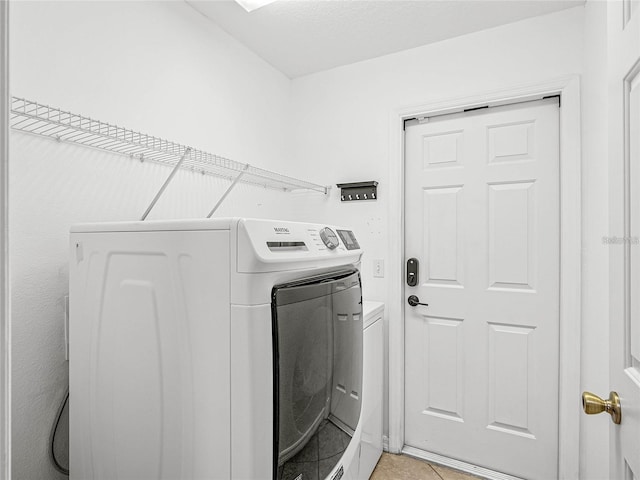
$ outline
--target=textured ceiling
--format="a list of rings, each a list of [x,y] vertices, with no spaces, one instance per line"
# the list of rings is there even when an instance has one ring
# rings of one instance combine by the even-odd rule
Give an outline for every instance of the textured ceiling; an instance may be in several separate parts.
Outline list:
[[[195,8],[287,76],[292,78],[423,45],[536,16],[584,4],[584,0],[313,0],[280,0],[249,13],[232,0],[186,0]]]

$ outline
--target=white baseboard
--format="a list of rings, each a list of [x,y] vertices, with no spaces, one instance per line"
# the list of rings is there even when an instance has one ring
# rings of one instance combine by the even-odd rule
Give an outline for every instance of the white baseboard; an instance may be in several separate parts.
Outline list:
[[[523,480],[523,479],[477,466],[464,462],[433,453],[424,451],[410,446],[405,446],[402,450],[403,454],[457,470],[490,480]]]

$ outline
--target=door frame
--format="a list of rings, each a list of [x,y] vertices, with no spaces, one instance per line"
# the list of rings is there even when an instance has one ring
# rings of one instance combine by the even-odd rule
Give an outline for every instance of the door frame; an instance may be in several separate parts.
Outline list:
[[[0,479],[9,479],[11,470],[11,434],[10,411],[11,407],[10,396],[11,392],[10,383],[10,289],[8,235],[8,215],[9,131],[10,105],[9,76],[9,0],[0,0],[0,67],[0,132],[0,263],[1,267],[0,280]]]
[[[389,276],[388,283],[390,294],[388,298],[389,332],[389,424],[388,448],[391,453],[400,453],[404,447],[404,283],[403,279],[405,226],[404,221],[404,120],[419,116],[431,116],[457,112],[470,108],[488,105],[494,106],[523,102],[559,94],[561,99],[560,118],[560,357],[559,384],[559,454],[558,479],[576,479],[579,473],[579,427],[581,410],[578,401],[580,397],[581,267],[581,134],[580,75],[570,75],[540,83],[514,87],[431,103],[415,105],[396,109],[390,115],[389,208]]]

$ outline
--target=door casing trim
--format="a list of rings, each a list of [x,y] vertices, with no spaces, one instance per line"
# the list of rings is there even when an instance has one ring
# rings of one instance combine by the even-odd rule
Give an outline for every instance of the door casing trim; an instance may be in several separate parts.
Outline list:
[[[8,178],[9,168],[9,115],[10,109],[9,74],[9,1],[0,0],[0,52],[0,199],[0,335],[0,479],[11,479],[11,415],[10,352],[10,288],[8,235],[8,190],[9,182]]]
[[[420,116],[439,115],[486,105],[498,105],[528,101],[546,96],[559,95],[561,99],[560,118],[560,358],[559,385],[559,452],[558,479],[574,479],[579,477],[579,432],[580,412],[575,399],[580,398],[581,270],[581,140],[580,75],[570,75],[535,84],[523,85],[491,92],[480,92],[470,96],[399,108],[390,113],[389,210],[388,282],[390,294],[388,298],[389,334],[389,452],[400,453],[404,446],[404,286],[403,278],[404,254],[404,120]]]

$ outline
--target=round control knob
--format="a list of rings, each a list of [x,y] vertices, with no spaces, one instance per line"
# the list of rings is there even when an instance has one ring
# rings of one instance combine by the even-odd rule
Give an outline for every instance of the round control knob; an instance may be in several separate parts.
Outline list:
[[[328,249],[334,249],[338,247],[339,243],[338,237],[334,231],[327,227],[321,229],[319,233],[322,240]]]

